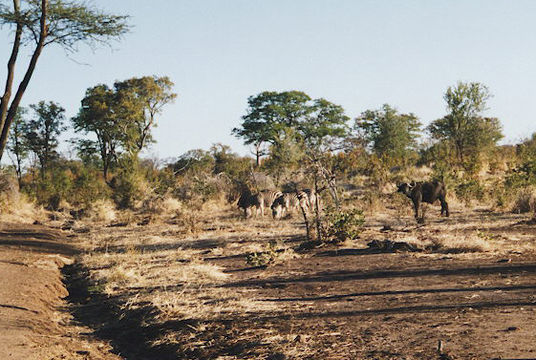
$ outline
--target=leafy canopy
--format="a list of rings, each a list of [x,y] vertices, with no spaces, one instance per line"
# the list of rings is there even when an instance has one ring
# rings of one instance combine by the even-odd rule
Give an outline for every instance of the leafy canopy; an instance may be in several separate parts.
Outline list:
[[[288,133],[294,133],[295,140],[309,147],[323,147],[333,144],[334,140],[342,137],[346,134],[348,117],[344,113],[344,109],[340,106],[323,99],[312,100],[307,94],[299,91],[286,91],[282,92],[266,91],[254,96],[249,97],[247,114],[243,116],[241,126],[233,129],[233,134],[239,138],[243,138],[246,145],[252,144],[258,147],[266,143],[273,146],[280,142],[288,142]]]
[[[377,155],[385,160],[391,160],[395,162],[404,161],[416,150],[421,124],[416,116],[412,113],[406,114],[401,114],[394,108],[385,103],[380,110],[368,110],[364,112],[355,120],[355,127],[364,139],[370,149]]]
[[[76,52],[78,43],[83,42],[92,47],[99,44],[107,44],[110,39],[119,37],[129,31],[127,23],[128,16],[108,14],[85,1],[75,0],[49,0],[47,10],[47,33],[44,45],[57,44],[69,52]],[[23,30],[21,40],[22,44],[39,43],[40,31],[40,22],[42,10],[42,0],[20,0],[20,12],[5,3],[11,3],[11,1],[0,1],[0,25],[16,26],[18,23],[23,24]]]
[[[454,148],[456,158],[455,163],[468,170],[477,170],[481,155],[494,148],[499,140],[503,137],[501,122],[496,118],[484,117],[482,113],[486,110],[487,101],[491,96],[488,88],[480,83],[466,83],[460,82],[455,86],[449,87],[444,96],[448,113],[443,117],[432,122],[427,128],[433,139],[445,143]]]

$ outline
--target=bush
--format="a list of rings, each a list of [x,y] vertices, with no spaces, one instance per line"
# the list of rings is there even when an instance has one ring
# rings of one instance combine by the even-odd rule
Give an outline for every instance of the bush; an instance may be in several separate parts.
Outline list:
[[[112,191],[112,198],[120,209],[131,209],[135,207],[136,203],[152,195],[153,192],[140,169],[136,159],[131,159],[127,157],[120,160],[121,165],[119,168],[117,173],[113,178],[110,184]]]
[[[328,242],[339,243],[349,239],[356,239],[362,231],[364,223],[365,222],[363,212],[360,210],[355,208],[350,210],[337,211],[333,209],[328,209],[326,212],[326,218],[323,227],[323,236]]]
[[[479,181],[475,179],[469,179],[467,180],[463,180],[455,185],[454,189],[458,199],[463,199],[464,202],[468,203],[472,200],[483,200],[485,196],[485,189]]]
[[[88,218],[94,221],[109,223],[117,219],[117,215],[114,203],[110,200],[105,199],[101,199],[92,204],[91,205],[87,214]]]
[[[517,213],[521,213],[536,212],[536,189],[534,186],[530,186],[518,190],[514,203],[512,207],[512,212]]]

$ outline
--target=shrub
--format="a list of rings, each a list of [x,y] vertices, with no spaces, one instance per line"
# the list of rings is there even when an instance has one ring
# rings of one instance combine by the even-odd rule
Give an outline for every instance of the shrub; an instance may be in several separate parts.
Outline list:
[[[326,218],[323,227],[323,236],[328,242],[339,243],[349,239],[356,239],[362,231],[364,223],[365,222],[363,213],[360,209],[353,208],[353,209],[338,211],[329,208],[326,212]]]
[[[485,194],[485,190],[478,180],[474,179],[466,179],[468,180],[463,180],[455,185],[454,189],[457,197],[467,203],[474,199],[477,200],[483,200]]]
[[[126,166],[119,169],[119,171],[112,180],[110,186],[112,190],[112,198],[120,209],[134,208],[136,203],[151,195],[152,191],[149,187],[147,182],[141,173],[138,171],[137,166]]]
[[[515,198],[514,203],[512,207],[512,212],[517,213],[521,213],[536,212],[536,188],[533,186],[530,186],[519,189]]]
[[[89,218],[94,221],[104,222],[109,223],[116,220],[117,216],[116,209],[114,204],[111,200],[105,199],[100,199],[91,205],[87,213],[88,217]]]

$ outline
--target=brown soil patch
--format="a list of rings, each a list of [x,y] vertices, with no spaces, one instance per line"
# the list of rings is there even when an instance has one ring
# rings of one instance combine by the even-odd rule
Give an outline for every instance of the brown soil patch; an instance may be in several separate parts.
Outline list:
[[[41,360],[64,359],[95,359],[110,360],[119,358],[107,352],[109,347],[104,343],[95,341],[87,334],[89,329],[73,324],[64,299],[68,294],[63,282],[60,269],[66,263],[71,263],[71,258],[78,250],[74,247],[69,245],[61,233],[40,226],[5,224],[1,224],[0,229],[0,359],[37,359]]]

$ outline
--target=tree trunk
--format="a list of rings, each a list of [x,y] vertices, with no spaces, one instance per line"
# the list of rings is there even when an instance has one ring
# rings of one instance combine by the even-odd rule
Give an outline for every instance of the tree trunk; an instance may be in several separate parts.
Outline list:
[[[317,240],[318,242],[322,242],[321,224],[320,215],[320,208],[319,210],[320,205],[318,189],[318,174],[315,173],[314,177],[315,199],[315,219],[317,236]]]
[[[299,201],[299,193],[296,184],[294,184],[294,189],[295,193],[298,198],[298,203],[304,220],[304,224],[306,228],[306,240],[309,241],[311,240],[310,227],[309,221],[307,215],[307,213],[303,206],[301,201]]]
[[[47,27],[46,22],[47,14],[48,0],[41,0],[40,36],[37,44],[23,79],[19,85],[18,89],[6,115],[5,120],[2,127],[2,131],[0,137],[0,160],[1,160],[6,146],[10,127],[16,115],[19,104],[26,89],[30,81],[36,66],[39,57],[44,46],[47,35]],[[2,105],[7,107],[6,101],[2,98]]]
[[[7,66],[7,76],[4,94],[1,99],[0,106],[0,129],[3,128],[6,121],[9,102],[12,92],[12,86],[14,78],[15,66],[20,46],[21,38],[23,27],[21,23],[17,23],[14,41],[11,54]],[[19,17],[20,9],[20,0],[13,0],[15,14]]]

